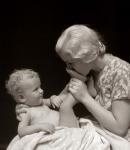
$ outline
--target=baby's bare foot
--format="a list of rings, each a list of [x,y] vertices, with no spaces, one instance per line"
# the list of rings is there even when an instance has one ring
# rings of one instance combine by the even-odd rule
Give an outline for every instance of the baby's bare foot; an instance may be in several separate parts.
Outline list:
[[[66,97],[65,98],[65,99],[61,105],[63,106],[63,105],[68,107],[72,107],[79,102],[71,95],[73,94],[68,93]]]

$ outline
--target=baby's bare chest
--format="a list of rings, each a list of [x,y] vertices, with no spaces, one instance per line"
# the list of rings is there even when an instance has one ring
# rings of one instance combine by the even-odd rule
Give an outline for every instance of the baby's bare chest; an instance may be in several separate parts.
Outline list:
[[[31,124],[44,123],[52,123],[57,125],[57,124],[59,121],[59,113],[56,111],[54,111],[49,108],[45,106],[39,106],[41,107],[31,108],[31,112],[30,110],[31,114]]]

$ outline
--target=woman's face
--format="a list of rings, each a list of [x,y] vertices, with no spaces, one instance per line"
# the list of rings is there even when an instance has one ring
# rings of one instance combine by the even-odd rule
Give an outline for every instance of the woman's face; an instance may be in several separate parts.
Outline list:
[[[89,73],[92,69],[92,63],[85,63],[81,61],[76,61],[78,62],[74,61],[76,62],[68,62],[66,63],[68,68],[71,69],[84,76],[88,75]]]
[[[68,68],[75,71],[80,74],[84,76],[88,75],[88,74],[93,68],[93,64],[92,62],[88,63],[86,63],[80,58],[73,58],[73,55],[75,55],[71,52],[75,51],[79,51],[77,49],[77,47],[73,47],[73,49],[69,47],[70,48],[67,48],[63,51],[59,53],[60,58],[67,64],[67,68]]]

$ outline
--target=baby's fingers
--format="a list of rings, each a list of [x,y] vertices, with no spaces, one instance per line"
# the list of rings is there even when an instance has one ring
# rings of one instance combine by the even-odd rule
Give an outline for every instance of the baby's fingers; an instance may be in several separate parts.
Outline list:
[[[16,109],[28,108],[28,106],[24,104],[17,104],[16,107]]]
[[[22,109],[17,109],[16,111],[16,115],[18,115],[22,113],[26,113],[27,111],[27,109],[25,108],[20,108]]]
[[[54,134],[55,128],[56,127],[52,126],[48,128],[47,131],[48,132],[52,134],[53,132]]]
[[[57,108],[56,107],[53,103],[52,106],[53,108]]]
[[[57,103],[57,107],[61,107],[60,106],[63,101],[60,99],[58,99],[56,105]]]
[[[55,108],[57,107],[58,109],[60,107],[60,103],[59,103],[52,104],[52,107]]]
[[[54,99],[51,99],[51,103],[54,108],[57,107],[59,108],[62,102],[62,98],[61,100],[57,95]]]

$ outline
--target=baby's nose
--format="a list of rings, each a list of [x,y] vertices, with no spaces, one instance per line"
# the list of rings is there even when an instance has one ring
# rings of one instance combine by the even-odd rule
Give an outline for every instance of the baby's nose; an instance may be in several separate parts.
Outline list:
[[[41,94],[43,94],[43,91],[40,87],[39,92]]]

